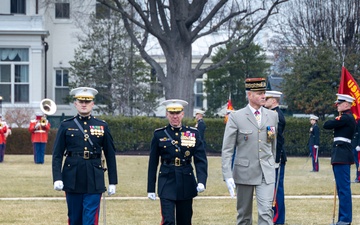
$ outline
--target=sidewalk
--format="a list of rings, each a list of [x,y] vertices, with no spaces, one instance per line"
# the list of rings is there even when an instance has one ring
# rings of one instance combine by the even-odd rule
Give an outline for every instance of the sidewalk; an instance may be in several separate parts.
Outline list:
[[[31,201],[35,200],[48,201],[60,201],[65,200],[65,197],[21,197],[15,198],[17,197],[13,197],[9,198],[0,198],[0,201]],[[305,195],[303,196],[285,196],[285,199],[331,199],[335,197],[332,195]],[[149,198],[145,197],[121,197],[105,196],[107,201],[108,200],[146,200]],[[229,196],[198,196],[194,199],[231,199],[231,197]],[[359,199],[360,195],[352,195],[353,200],[354,198]]]

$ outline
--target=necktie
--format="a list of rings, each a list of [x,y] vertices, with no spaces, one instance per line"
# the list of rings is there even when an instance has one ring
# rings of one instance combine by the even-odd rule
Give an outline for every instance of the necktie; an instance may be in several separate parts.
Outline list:
[[[260,123],[260,113],[257,109],[254,114],[255,114],[255,117],[259,125]]]

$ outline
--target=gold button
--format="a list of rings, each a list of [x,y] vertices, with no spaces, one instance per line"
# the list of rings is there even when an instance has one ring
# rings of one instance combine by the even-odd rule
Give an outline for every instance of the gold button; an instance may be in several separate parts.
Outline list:
[[[85,133],[87,133],[87,130],[84,130]]]
[[[176,152],[178,152],[178,149],[176,149]]]
[[[84,147],[85,150],[87,150],[87,147]]]
[[[176,136],[178,136],[178,133],[175,133]]]
[[[166,146],[163,147],[166,148]]]
[[[84,125],[87,125],[87,122],[84,122]]]

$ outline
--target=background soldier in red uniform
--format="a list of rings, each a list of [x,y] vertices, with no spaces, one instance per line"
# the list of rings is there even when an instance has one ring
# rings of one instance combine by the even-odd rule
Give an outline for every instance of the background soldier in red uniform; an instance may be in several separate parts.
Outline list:
[[[33,144],[34,160],[35,164],[42,164],[44,163],[44,159],[46,144],[48,140],[48,133],[50,129],[51,126],[47,119],[45,115],[41,113],[36,113],[36,118],[33,120],[31,120],[30,124],[28,129],[31,134],[31,141]]]
[[[2,115],[0,115],[0,162],[3,162],[4,158],[5,150],[6,137],[5,137],[8,131],[8,128],[5,122],[2,121]]]

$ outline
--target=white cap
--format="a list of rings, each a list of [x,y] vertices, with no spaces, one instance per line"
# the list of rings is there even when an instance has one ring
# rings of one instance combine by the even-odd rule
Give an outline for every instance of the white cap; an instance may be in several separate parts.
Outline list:
[[[88,87],[80,87],[73,89],[70,91],[70,95],[74,95],[74,99],[75,98],[79,100],[93,100],[98,92],[96,89]]]
[[[356,99],[350,96],[351,95],[343,94],[335,94],[337,95],[337,99],[334,103],[348,102],[351,103]]]
[[[205,113],[205,111],[198,109],[194,109],[194,115],[199,114],[200,114],[204,115]]]
[[[265,93],[265,97],[268,98],[272,98],[270,97],[276,98],[280,98],[282,94],[282,92],[276,91],[266,91]]]
[[[185,106],[189,103],[183,100],[177,99],[169,99],[171,100],[166,100],[161,103],[161,105],[165,105],[166,106],[166,110],[170,112],[179,112],[183,111],[184,107]]]
[[[310,120],[318,120],[320,118],[314,115],[310,115]]]

